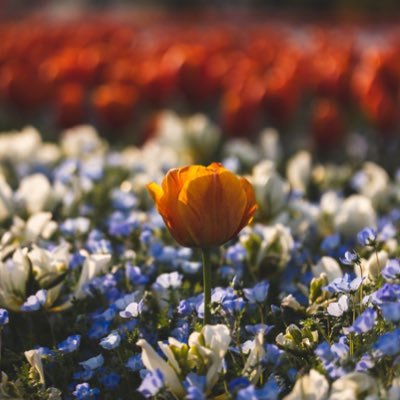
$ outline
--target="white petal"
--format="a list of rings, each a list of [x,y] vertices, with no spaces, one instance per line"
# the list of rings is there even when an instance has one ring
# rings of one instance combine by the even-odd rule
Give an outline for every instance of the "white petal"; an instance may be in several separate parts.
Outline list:
[[[162,372],[166,385],[172,392],[178,396],[183,396],[184,390],[177,375],[172,367],[168,365],[166,361],[161,358],[149,344],[146,340],[140,339],[137,343],[138,346],[142,348],[142,360],[145,367],[150,371],[154,372],[158,369]]]

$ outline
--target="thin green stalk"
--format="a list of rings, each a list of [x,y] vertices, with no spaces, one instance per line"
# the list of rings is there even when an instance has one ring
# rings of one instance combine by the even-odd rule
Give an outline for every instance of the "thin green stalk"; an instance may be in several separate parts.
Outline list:
[[[204,301],[204,316],[203,325],[210,324],[211,316],[211,249],[207,248],[202,248],[203,270],[203,279]]]

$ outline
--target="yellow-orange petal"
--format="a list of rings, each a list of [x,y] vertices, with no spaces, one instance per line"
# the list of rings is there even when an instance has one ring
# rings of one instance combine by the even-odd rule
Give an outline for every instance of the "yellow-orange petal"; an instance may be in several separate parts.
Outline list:
[[[237,234],[244,227],[251,222],[257,209],[257,204],[253,187],[252,186],[248,180],[244,178],[240,178],[240,181],[242,185],[244,191],[246,195],[247,201],[246,208],[244,212],[243,217],[238,229]]]
[[[202,175],[191,180],[186,181],[181,190],[178,202],[178,216],[185,221],[185,225],[187,230],[194,239],[196,246],[202,246],[219,245],[231,239],[241,221],[247,202],[247,197],[237,176],[222,167],[217,169],[207,168]]]
[[[160,200],[164,193],[162,187],[155,183],[156,182],[151,182],[153,183],[150,183],[146,186],[149,192],[156,204],[158,204]]]

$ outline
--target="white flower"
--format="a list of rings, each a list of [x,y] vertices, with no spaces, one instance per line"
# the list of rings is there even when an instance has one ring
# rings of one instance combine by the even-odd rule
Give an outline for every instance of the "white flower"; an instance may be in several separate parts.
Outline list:
[[[281,302],[281,306],[290,308],[294,310],[295,311],[299,311],[304,310],[304,307],[302,306],[301,305],[291,293],[283,298]]]
[[[366,227],[376,227],[376,214],[371,202],[367,197],[360,195],[353,195],[344,200],[334,218],[334,225],[336,230],[347,238],[355,237],[359,231]]]
[[[2,176],[0,174],[0,222],[8,218],[12,215],[14,211],[13,200],[13,192],[11,188]]]
[[[339,298],[337,302],[333,302],[328,304],[327,310],[328,314],[332,316],[339,317],[343,315],[348,309],[349,307],[349,303],[347,295],[343,294]]]
[[[266,257],[272,257],[277,259],[280,267],[284,267],[291,258],[291,253],[294,247],[294,241],[292,236],[290,230],[281,224],[277,224],[273,226],[262,228],[262,233],[263,239],[256,260],[257,265],[260,265]]]
[[[398,400],[400,397],[400,378],[398,377],[393,379],[392,384],[388,392],[388,400]]]
[[[27,249],[22,250],[18,248],[13,254],[12,258],[5,261],[4,262],[0,261],[0,304],[4,307],[16,311],[20,311],[20,306],[24,303],[26,296],[26,284],[30,271],[30,263],[27,254]]]
[[[61,141],[61,147],[66,156],[73,157],[79,157],[77,158],[86,157],[95,154],[102,154],[106,148],[105,143],[101,139],[94,128],[91,126],[85,125],[75,127],[67,130],[63,133]]]
[[[366,277],[368,281],[373,280],[379,277],[383,268],[384,268],[389,258],[388,253],[384,250],[380,250],[382,251],[372,253],[368,259],[369,260],[361,259],[361,267],[358,265],[355,266],[355,272],[357,276],[361,276]]]
[[[253,187],[260,212],[267,216],[274,216],[282,209],[287,202],[287,199],[289,191],[289,186],[279,175],[276,170],[273,162],[266,160],[257,164],[253,169],[253,174],[249,178]]]
[[[8,160],[14,163],[23,162],[30,162],[35,159],[36,154],[41,145],[41,137],[38,131],[32,127],[25,127],[21,132],[12,132],[0,135],[0,160]]]
[[[52,214],[49,212],[38,212],[29,217],[25,225],[24,230],[24,240],[29,242],[33,242],[40,237],[48,240],[57,229],[57,223],[52,220]]]
[[[69,248],[70,248],[69,244],[64,243],[49,251],[41,248],[34,244],[32,249],[28,254],[36,280],[38,281],[41,287],[46,287],[48,286],[61,275],[67,271],[70,258]]]
[[[159,356],[149,344],[146,340],[140,339],[137,343],[138,346],[142,348],[142,360],[144,365],[149,371],[154,372],[159,369],[163,375],[164,380],[167,387],[177,396],[183,396],[185,392],[183,387],[173,367],[169,365],[166,361]]]
[[[59,161],[61,157],[61,153],[60,148],[56,144],[50,143],[43,143],[36,153],[35,156],[35,161],[40,164],[48,166],[52,166],[53,165]]]
[[[190,335],[188,343],[190,349],[187,353],[187,345],[178,341],[173,338],[169,338],[168,343],[159,342],[159,347],[167,358],[168,363],[158,355],[145,339],[140,339],[136,344],[142,348],[142,360],[145,367],[154,373],[158,368],[162,373],[167,387],[177,396],[183,396],[184,390],[177,375],[181,373],[181,367],[174,353],[183,350],[182,354],[187,354],[187,360],[195,365],[206,366],[207,370],[206,375],[206,386],[207,390],[211,390],[216,383],[223,364],[223,360],[231,340],[228,327],[224,325],[207,325],[199,332],[195,332]],[[256,356],[253,353],[251,360]]]
[[[208,367],[206,375],[206,386],[207,390],[211,390],[216,383],[218,379],[219,372],[222,368],[223,360],[230,343],[231,339],[228,327],[225,325],[219,324],[217,325],[207,325],[203,327],[200,333],[196,332],[192,333],[189,338],[190,354],[195,355],[199,354],[203,359]]]
[[[260,155],[256,148],[247,140],[243,139],[234,139],[226,143],[223,150],[224,157],[233,157],[238,159],[243,165],[247,166],[251,166],[257,163],[260,159]]]
[[[262,368],[260,363],[262,359],[265,355],[264,342],[264,331],[262,330],[258,332],[252,344],[252,347],[249,355],[247,359],[244,367],[242,371],[242,375],[248,377],[250,381],[254,384],[257,382],[262,371]]]
[[[312,164],[311,161],[311,156],[308,152],[304,151],[300,151],[288,161],[287,168],[286,172],[288,180],[292,188],[302,193],[305,192],[311,176],[311,168]]]
[[[45,175],[38,173],[26,177],[21,180],[19,187],[16,193],[16,199],[25,207],[29,214],[51,209],[53,207],[55,200],[51,184]]]
[[[56,230],[57,228],[57,223],[51,219],[53,214],[46,212],[40,212],[32,215],[26,222],[17,216],[14,217],[12,225],[8,231],[3,234],[0,245],[0,259],[4,259],[10,254],[19,246],[24,246],[34,242],[40,238],[49,239]]]
[[[159,341],[158,344],[161,350],[167,358],[168,362],[169,362],[176,372],[177,374],[181,374],[181,369],[175,357],[174,353],[171,348],[172,346],[176,349],[180,350],[185,347],[187,348],[187,345],[186,345],[171,337],[168,340],[168,344]]]
[[[276,223],[280,223],[290,228],[294,235],[303,236],[309,231],[310,227],[315,225],[319,214],[319,210],[318,206],[312,204],[304,199],[297,198],[290,201],[286,211],[280,213],[275,221]]]
[[[340,206],[342,201],[340,197],[336,192],[332,191],[327,191],[321,196],[320,203],[320,212],[325,215],[332,216],[337,212]]]
[[[111,260],[111,254],[90,254],[86,259],[82,268],[82,271],[76,288],[74,293],[74,297],[78,299],[85,297],[84,290],[83,291],[84,285],[98,275],[103,274],[108,270],[108,266]]]
[[[327,400],[328,398],[329,384],[325,377],[316,370],[312,369],[308,374],[303,376],[297,380],[293,389],[291,393],[283,398],[285,400]]]
[[[181,163],[192,163],[202,159],[207,156],[215,150],[219,142],[221,134],[218,127],[210,122],[210,121],[204,114],[196,114],[187,118],[182,118],[170,111],[162,112],[158,121],[156,134],[160,144],[166,147],[173,148],[177,153]]]
[[[275,162],[279,161],[282,155],[282,151],[279,140],[279,133],[275,129],[271,128],[265,128],[260,134],[259,138],[259,142],[261,149],[262,154],[264,159],[269,160]]]
[[[341,278],[343,275],[341,268],[337,261],[331,257],[325,256],[319,260],[317,264],[312,266],[312,272],[315,277],[319,277],[322,273],[325,274],[329,282],[330,282],[337,278]]]
[[[387,199],[388,189],[389,177],[387,173],[383,168],[372,162],[365,162],[361,170],[354,175],[353,181],[359,193],[369,198],[376,207],[381,204]]]
[[[39,350],[28,350],[30,351],[25,351],[24,354],[29,363],[39,376],[39,380],[44,386],[45,382],[45,379],[43,366],[40,353],[39,354]]]
[[[365,398],[368,396],[371,400],[375,395],[378,400],[378,389],[377,385],[375,381],[370,375],[366,373],[356,372],[352,372],[340,378],[333,382],[331,389],[331,394],[328,400],[341,400],[346,399],[351,400],[359,398]]]

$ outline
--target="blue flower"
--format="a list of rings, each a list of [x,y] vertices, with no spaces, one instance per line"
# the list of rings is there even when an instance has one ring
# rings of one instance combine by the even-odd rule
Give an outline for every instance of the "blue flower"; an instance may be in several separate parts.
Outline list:
[[[379,337],[377,341],[373,344],[373,355],[376,357],[390,356],[394,356],[400,353],[400,328],[393,331],[386,333]]]
[[[395,302],[399,300],[400,296],[400,285],[395,284],[391,284],[385,283],[383,286],[376,291],[372,293],[369,297],[370,301],[374,304],[378,305],[389,302]]]
[[[141,313],[143,308],[143,301],[138,302],[140,303],[134,302],[130,303],[125,309],[118,314],[123,318],[134,318],[138,317]]]
[[[174,247],[170,246],[164,246],[161,248],[161,252],[158,253],[155,257],[156,260],[160,262],[170,264],[175,262],[177,258],[178,254],[176,249]]]
[[[182,284],[182,282],[183,276],[177,272],[173,272],[169,273],[164,273],[158,276],[154,284],[153,285],[153,289],[157,291],[157,290],[164,289],[175,289],[179,288]]]
[[[164,387],[164,378],[162,373],[158,368],[156,371],[147,373],[138,389],[137,389],[144,397],[148,398],[154,396],[158,393],[160,389]]]
[[[120,212],[116,212],[111,215],[108,224],[108,231],[110,235],[115,236],[128,237],[133,231],[135,229],[139,226],[139,222],[136,216],[132,214],[128,216]]]
[[[114,331],[100,341],[100,346],[105,349],[108,350],[112,350],[116,348],[120,345],[121,339],[121,337],[117,331]]]
[[[357,234],[357,239],[358,241],[361,246],[373,246],[376,244],[377,234],[376,230],[369,227],[367,227],[363,229]]]
[[[253,288],[249,289],[245,289],[243,290],[246,297],[250,303],[257,303],[262,304],[266,299],[268,295],[269,287],[269,282],[265,281],[258,282]]]
[[[239,390],[235,398],[237,400],[274,400],[278,399],[280,392],[280,388],[276,381],[272,375],[269,379],[265,385],[260,389],[255,388],[252,384],[244,388]]]
[[[62,342],[57,345],[57,349],[62,352],[65,353],[70,353],[75,351],[79,348],[81,337],[80,335],[74,335],[70,336]]]
[[[274,365],[278,365],[281,357],[284,352],[277,347],[276,345],[272,344],[267,344],[266,347],[266,354],[263,360],[263,363],[268,364]]]
[[[125,367],[134,372],[136,372],[143,368],[144,367],[143,365],[142,358],[140,354],[137,354],[130,357],[125,364]]]
[[[359,260],[359,255],[354,251],[346,251],[343,257],[340,257],[340,262],[341,260],[342,264],[351,266],[358,262]]]
[[[83,264],[86,258],[80,251],[76,251],[78,252],[73,253],[70,259],[69,264],[69,268],[72,270],[74,270]]]
[[[115,317],[117,313],[114,307],[115,306],[108,308],[102,312],[98,314],[92,315],[92,319],[95,321],[100,321],[111,322]]]
[[[94,370],[87,369],[83,369],[83,370],[76,372],[73,373],[73,378],[76,380],[86,381],[91,379],[92,378],[94,374]]]
[[[171,336],[183,343],[188,341],[189,336],[190,332],[190,327],[188,323],[186,321],[180,320],[177,324],[178,326],[174,329],[171,332]]]
[[[328,236],[324,238],[320,246],[321,250],[326,253],[330,254],[339,246],[340,242],[340,235],[337,233]]]
[[[120,375],[115,372],[109,372],[111,373],[103,374],[100,379],[100,380],[104,387],[108,389],[114,389],[118,387],[121,379]]]
[[[266,335],[272,330],[274,326],[272,325],[260,324],[256,324],[254,325],[246,325],[245,328],[246,332],[247,332],[254,336],[258,334],[261,331]]]
[[[78,168],[79,164],[80,163],[76,160],[72,159],[68,159],[63,162],[56,168],[54,172],[54,176],[55,180],[60,182],[64,184],[67,184],[72,181],[73,178]]]
[[[380,308],[384,319],[389,322],[399,322],[400,320],[400,303],[398,302],[389,302],[391,303],[386,303],[381,305]]]
[[[242,297],[238,297],[234,298],[230,298],[224,299],[223,303],[222,301],[222,306],[225,311],[231,314],[235,314],[238,313],[243,310],[246,304],[243,299]]]
[[[228,387],[229,393],[233,393],[236,392],[241,389],[244,388],[248,387],[250,384],[250,382],[246,377],[240,376],[236,378],[234,378],[228,383]]]
[[[328,342],[324,342],[319,345],[318,345],[314,351],[314,352],[320,359],[324,364],[328,364],[332,361],[334,360],[334,356],[331,350],[331,348]]]
[[[382,270],[382,275],[385,279],[389,281],[394,280],[400,278],[400,264],[399,260],[395,259],[392,259],[388,260],[385,266]]]
[[[0,327],[4,326],[4,325],[8,324],[9,320],[9,314],[7,310],[5,309],[0,308]]]
[[[120,189],[116,188],[111,191],[111,194],[112,206],[116,209],[127,212],[134,208],[138,205],[138,201],[135,195],[131,192],[124,191]]]
[[[181,300],[179,304],[177,309],[178,313],[179,314],[183,316],[187,316],[191,314],[194,310],[195,309],[195,305],[190,301],[185,299],[186,300]]]
[[[96,321],[92,324],[87,333],[88,337],[92,339],[99,339],[108,334],[110,325],[110,321],[106,321],[100,320],[101,321]]]
[[[364,354],[361,358],[357,363],[355,369],[358,372],[367,372],[375,366],[375,363],[372,357],[368,354]]]
[[[278,400],[281,389],[275,377],[274,376],[270,376],[268,380],[263,387],[256,392],[257,398],[260,400]]]
[[[391,221],[387,222],[382,226],[380,228],[378,238],[379,240],[384,242],[390,239],[395,237],[397,232],[396,228]]]
[[[92,400],[97,399],[101,391],[97,388],[90,388],[90,385],[87,383],[82,383],[77,385],[74,392],[72,393],[76,400]]]
[[[322,289],[326,290],[331,293],[347,293],[356,292],[362,283],[363,282],[363,278],[357,277],[355,279],[351,280],[349,274],[345,274],[343,277],[334,279],[331,283]]]
[[[100,353],[99,355],[91,358],[85,361],[78,363],[85,369],[87,369],[94,370],[100,367],[104,364],[104,358]]]
[[[374,326],[376,321],[377,315],[376,311],[371,308],[367,308],[364,312],[357,317],[357,318],[353,323],[351,327],[347,328],[344,329],[346,333],[346,334],[351,333],[359,334],[361,333],[365,333],[371,330]]]
[[[126,275],[129,281],[136,285],[145,285],[149,282],[149,278],[147,275],[143,274],[139,266],[132,266],[132,265],[128,263],[126,266]]]
[[[37,311],[42,308],[46,301],[47,295],[47,290],[43,289],[42,289],[38,291],[37,291],[35,295],[33,295],[29,296],[25,303],[21,306],[21,311],[26,311],[28,312],[33,311]]]
[[[342,365],[347,359],[349,352],[349,348],[345,341],[346,337],[341,337],[339,341],[331,346],[326,342],[321,343],[314,351],[314,352],[321,361],[325,369],[330,377],[334,379],[339,377],[345,374],[346,372]]]
[[[206,382],[206,376],[200,376],[192,372],[186,376],[186,378],[183,383],[185,389],[187,394],[186,396],[187,400],[206,400],[206,397],[204,393]]]
[[[201,262],[191,261],[184,260],[181,264],[181,268],[184,273],[189,274],[195,274],[200,271],[200,270],[202,266]]]
[[[237,264],[241,263],[246,259],[247,253],[246,249],[244,247],[241,243],[237,243],[234,245],[229,247],[226,252],[225,257],[228,262],[233,264]]]

